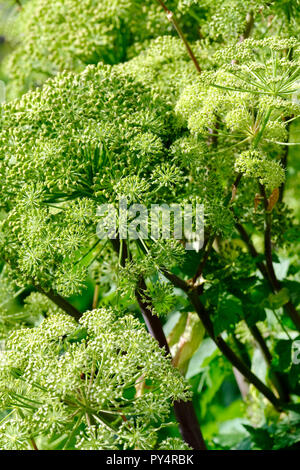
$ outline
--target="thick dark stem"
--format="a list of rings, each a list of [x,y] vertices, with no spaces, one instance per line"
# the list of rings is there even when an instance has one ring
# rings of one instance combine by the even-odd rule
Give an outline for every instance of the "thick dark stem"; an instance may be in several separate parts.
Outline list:
[[[267,268],[264,263],[260,261],[257,261],[256,264],[263,276],[269,283],[271,289],[274,293],[281,289],[281,284],[278,280],[275,273],[272,260],[271,243],[271,231],[269,227],[265,233],[265,246],[266,250],[265,253],[267,265]],[[244,228],[240,223],[236,222],[235,225],[240,234],[242,239],[247,246],[250,253],[253,258],[257,258],[259,255],[254,246],[249,236]],[[289,301],[283,306],[287,313],[290,317],[297,328],[300,332],[300,317],[295,307],[291,301]]]
[[[83,314],[61,296],[53,291],[52,289],[46,290],[45,290],[39,286],[34,286],[37,290],[38,291],[46,296],[60,308],[66,312],[68,314],[73,317],[78,321],[82,315]]]
[[[30,441],[34,450],[39,450],[34,439],[34,437],[33,439],[31,436]]]
[[[185,292],[187,293],[189,291],[190,287],[187,283],[176,275],[172,273],[167,270],[163,269],[161,269],[162,274],[175,286],[181,289]]]
[[[245,39],[249,38],[250,35],[254,25],[254,15],[252,11],[249,11],[246,17],[246,24],[245,29],[242,35],[240,36],[239,41],[239,42],[243,42]]]
[[[254,323],[254,325],[248,327],[255,341],[261,350],[265,358],[265,360],[270,369],[270,379],[274,386],[277,391],[279,397],[283,402],[287,402],[290,400],[289,393],[282,375],[272,370],[272,356],[267,345],[267,344],[258,327]],[[247,295],[240,292],[233,286],[231,286],[230,290],[232,294],[244,299],[247,300]],[[251,363],[248,357],[242,356],[243,362],[249,367]],[[254,257],[258,254],[250,241],[250,246],[252,246],[252,252]],[[240,347],[238,340],[234,337],[237,345]],[[244,233],[248,236],[244,230],[243,234]]]
[[[40,286],[38,285],[32,280],[31,283],[34,288],[39,292],[46,296],[54,303],[66,313],[73,317],[78,321],[79,319],[82,315],[82,313],[78,310],[71,304],[61,296],[51,289],[45,290]],[[12,267],[10,262],[4,257],[4,261],[10,265]],[[14,265],[12,269],[16,269]]]
[[[189,444],[192,449],[199,450],[207,450],[205,442],[202,435],[192,401],[185,402],[181,401],[174,402],[174,411],[176,419],[179,424],[179,428],[182,436],[185,441]]]
[[[186,292],[192,303],[207,332],[217,345],[221,351],[238,371],[245,377],[247,381],[255,385],[257,389],[267,397],[274,406],[278,409],[280,408],[280,402],[269,388],[264,385],[262,381],[256,376],[250,370],[239,358],[220,336],[219,337],[215,337],[212,323],[199,298],[197,289],[191,289],[191,286],[174,274],[169,272],[166,270],[162,270],[162,272],[167,279],[175,286],[180,288],[185,292]],[[238,224],[240,230],[246,240],[250,244],[252,256],[256,258],[258,255],[248,235],[242,226]],[[258,262],[263,273],[267,275],[267,271],[263,263]]]
[[[174,286],[181,288],[186,292],[195,310],[202,322],[207,332],[224,355],[239,372],[245,377],[248,382],[253,384],[274,406],[277,410],[281,409],[281,403],[267,386],[254,374],[251,371],[226,343],[221,336],[215,336],[212,322],[208,313],[200,300],[197,289],[191,287],[184,281],[174,274],[166,271],[162,271],[166,278],[172,282]]]
[[[197,293],[195,290],[189,290],[188,296],[204,326],[209,335],[213,340],[223,354],[240,373],[245,377],[248,382],[253,384],[273,405],[277,410],[281,410],[281,403],[270,389],[254,374],[250,370],[227,344],[221,336],[215,336],[212,322],[208,313],[201,302]]]
[[[272,215],[270,211],[268,211],[268,201],[264,187],[260,185],[261,194],[264,200],[265,208],[265,229],[264,238],[265,256],[269,280],[272,287],[275,292],[278,292],[282,287],[280,282],[277,278],[274,269],[272,258],[272,246],[271,233],[272,219]],[[284,306],[287,313],[299,331],[300,331],[300,315],[291,301],[288,301]]]
[[[153,315],[149,307],[151,305],[151,301],[145,293],[146,289],[146,285],[144,279],[141,279],[135,293],[136,298],[143,316],[145,322],[148,330],[153,337],[158,341],[160,347],[165,349],[166,353],[170,352],[166,338],[161,325],[160,319],[155,315]]]
[[[174,404],[174,410],[176,418],[179,424],[180,431],[184,440],[195,450],[206,450],[206,446],[203,438],[195,412],[192,401],[187,402],[177,401]],[[148,329],[151,334],[158,342],[161,348],[165,349],[167,353],[170,353],[168,344],[159,319],[157,316],[153,315],[149,307],[151,301],[145,293],[146,287],[144,279],[142,279],[136,291],[136,297]]]
[[[199,450],[206,450],[206,446],[203,438],[197,418],[192,401],[187,402],[179,401],[174,401],[174,411],[179,427],[182,436],[185,441],[192,449]],[[149,332],[158,342],[160,347],[165,349],[166,353],[169,354],[170,352],[168,344],[159,318],[157,316],[153,315],[150,309],[151,299],[145,294],[146,288],[145,280],[142,277],[137,288],[135,294],[146,325]],[[131,257],[128,252],[127,245],[124,240],[123,245],[123,252],[121,258],[121,265],[125,267],[126,259]],[[112,241],[113,248],[118,255],[121,246],[120,241],[117,239]]]
[[[268,364],[271,364],[272,358],[271,354],[265,342],[265,341],[258,328],[256,325],[252,325],[254,326],[249,326],[249,330],[250,330],[252,334],[260,348]]]
[[[253,384],[274,406],[276,409],[281,410],[281,401],[277,399],[273,392],[254,374],[251,371],[226,343],[221,336],[215,336],[212,322],[208,313],[200,300],[197,289],[191,287],[177,276],[164,270],[163,275],[172,282],[174,286],[181,288],[186,292],[195,310],[202,322],[207,332],[224,355],[239,372],[245,377],[248,382]]]
[[[198,279],[200,278],[203,273],[204,268],[208,259],[214,242],[214,238],[212,237],[208,239],[206,247],[204,254],[202,258],[195,274],[193,278],[193,282],[194,286],[196,284]]]

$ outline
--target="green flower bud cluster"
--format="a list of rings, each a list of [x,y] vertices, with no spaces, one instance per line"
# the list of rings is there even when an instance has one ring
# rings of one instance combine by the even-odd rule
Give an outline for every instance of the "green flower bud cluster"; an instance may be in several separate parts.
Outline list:
[[[1,146],[0,177],[2,188],[1,205],[6,214],[1,223],[1,249],[5,258],[9,258],[21,278],[42,283],[50,282],[59,292],[69,295],[79,290],[85,277],[86,266],[76,262],[89,244],[94,243],[96,234],[96,209],[98,204],[105,202],[114,202],[121,196],[128,197],[129,202],[137,199],[144,194],[150,184],[158,190],[166,184],[166,180],[176,182],[179,176],[177,169],[171,167],[159,176],[160,161],[168,155],[163,141],[171,130],[169,120],[163,115],[167,105],[156,99],[141,85],[117,69],[101,66],[90,66],[79,75],[62,74],[39,90],[24,95],[19,101],[13,101],[3,106],[0,135]],[[156,180],[148,182],[155,175]]]
[[[118,319],[117,311],[101,309],[85,313],[78,324],[69,317],[61,313],[53,313],[37,327],[24,329],[12,333],[6,343],[6,349],[1,354],[0,386],[1,408],[12,410],[1,422],[0,429],[1,448],[29,449],[33,439],[39,448],[46,449],[61,435],[60,448],[101,449],[152,449],[157,443],[157,430],[164,424],[174,400],[186,400],[191,396],[188,386],[155,341],[130,314]],[[11,434],[13,428],[19,437],[15,440]]]
[[[151,88],[154,96],[163,96],[166,101],[173,105],[182,90],[189,84],[193,83],[197,78],[198,74],[194,66],[187,53],[184,45],[180,39],[169,36],[162,36],[150,42],[149,46],[137,56],[131,60],[118,66],[127,73],[133,76],[135,80],[141,81],[147,87]],[[198,60],[205,68],[211,66],[211,55],[209,49],[203,47],[199,41],[193,44],[194,52]]]
[[[260,183],[265,186],[271,191],[276,188],[280,187],[285,180],[285,172],[281,165],[276,161],[270,159],[264,156],[258,151],[247,151],[240,154],[236,161],[235,166],[236,171],[243,174],[244,176],[254,178],[258,178]]]
[[[271,117],[278,122],[269,125],[272,129],[272,138],[281,141],[284,124],[282,120],[282,115],[287,116],[299,113],[300,109],[297,99],[299,92],[299,44],[296,39],[273,39],[258,40],[248,39],[240,44],[229,46],[216,52],[214,57],[217,62],[225,64],[216,71],[207,71],[202,73],[197,81],[185,88],[181,94],[176,106],[177,113],[183,120],[187,121],[187,125],[191,132],[196,135],[202,134],[207,135],[213,127],[220,126],[220,121],[225,123],[233,136],[252,135],[254,139],[262,123],[258,118],[268,109],[275,110]],[[286,53],[293,47],[293,60],[288,60]]]
[[[268,14],[270,1],[266,0],[256,1],[258,0],[217,0],[213,2],[209,0],[180,0],[178,8],[183,12],[188,13],[196,20],[200,27],[203,35],[217,41],[235,42],[243,32],[246,27],[249,11],[255,16],[263,9],[265,14]]]
[[[46,79],[62,71],[81,71],[86,65],[101,62],[112,64],[125,61],[131,56],[136,54],[135,50],[141,49],[144,42],[167,32],[170,28],[164,14],[159,5],[150,0],[143,2],[139,0],[103,0],[99,3],[92,0],[56,0],[49,3],[45,0],[32,0],[25,4],[17,16],[14,30],[18,38],[15,51],[7,57],[4,67],[4,71],[11,82],[8,91],[11,96],[17,93],[21,93],[33,87],[40,86]],[[177,1],[170,1],[169,6],[174,7]]]

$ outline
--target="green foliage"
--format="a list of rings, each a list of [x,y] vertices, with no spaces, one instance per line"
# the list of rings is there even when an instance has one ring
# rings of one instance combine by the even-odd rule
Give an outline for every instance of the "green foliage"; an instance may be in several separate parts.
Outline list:
[[[259,429],[246,425],[245,426],[251,437],[252,445],[252,449],[267,450],[276,450],[284,448],[293,448],[299,441],[299,430],[300,418],[299,414],[291,413],[285,420],[277,426],[271,425]]]
[[[150,42],[149,46],[137,56],[131,60],[119,66],[122,69],[124,69],[137,80],[141,81],[145,85],[153,90],[154,96],[164,96],[165,101],[173,104],[179,94],[184,88],[187,85],[197,78],[197,72],[194,67],[187,54],[184,45],[180,39],[170,36],[162,36]],[[202,46],[200,42],[197,42],[194,47],[198,60],[209,65],[211,61],[208,51]]]
[[[0,370],[0,447],[4,449],[132,449],[185,450],[192,447],[178,436],[183,424],[172,405],[191,399],[209,449],[278,449],[299,447],[300,366],[297,361],[300,321],[300,296],[298,165],[299,127],[299,1],[171,0],[165,3],[177,16],[166,15],[159,2],[134,0],[54,0],[29,0],[18,6],[12,1],[0,2],[8,26],[1,25],[0,76],[7,84],[7,101],[1,96],[0,131],[0,294],[1,365]],[[203,205],[205,224],[204,245],[199,251],[186,249],[187,233],[178,241],[172,232],[165,238],[122,239],[118,228],[113,241],[97,238],[99,224],[111,222],[96,211],[100,204],[110,204],[116,209],[124,198],[128,204]],[[170,357],[147,332],[145,326],[164,344],[163,328],[170,350]],[[182,39],[189,41],[193,56]],[[163,216],[157,225],[164,230]]]

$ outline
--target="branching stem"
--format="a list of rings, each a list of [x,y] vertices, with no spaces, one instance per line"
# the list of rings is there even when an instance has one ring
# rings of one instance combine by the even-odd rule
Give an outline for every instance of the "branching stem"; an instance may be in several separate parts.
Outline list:
[[[37,290],[38,291],[46,296],[60,308],[66,312],[68,314],[73,317],[78,321],[82,315],[83,314],[70,303],[60,295],[52,290],[53,289],[44,290],[42,287],[38,286],[34,286]]]
[[[208,334],[218,347],[223,354],[238,371],[245,377],[248,382],[253,384],[273,405],[279,411],[282,407],[282,403],[266,385],[254,374],[252,372],[226,343],[220,335],[216,336],[214,333],[213,325],[209,314],[202,303],[200,299],[196,288],[191,286],[174,274],[163,270],[163,274],[172,282],[175,287],[183,288],[195,310],[203,324]]]
[[[281,402],[274,394],[271,389],[264,384],[243,362],[227,344],[220,335],[215,336],[212,322],[208,313],[204,307],[196,291],[192,290],[187,294],[198,315],[210,336],[223,354],[230,362],[245,378],[248,382],[253,384],[273,405],[278,410],[280,410],[282,406]]]
[[[200,73],[202,72],[201,68],[193,52],[191,47],[188,42],[176,18],[173,12],[168,9],[168,8],[162,0],[157,0],[157,2],[161,5],[165,12],[168,19],[172,25],[173,25],[179,36],[183,42],[189,55],[195,66],[196,70]]]
[[[183,438],[189,446],[196,450],[206,450],[206,447],[197,418],[192,401],[185,402],[181,401],[176,401],[174,404],[174,412],[179,425],[179,428]],[[146,286],[144,278],[141,277],[135,292],[135,295],[149,333],[158,341],[160,347],[168,354],[170,353],[169,347],[159,318],[151,312],[151,301],[146,292]],[[124,239],[122,250],[123,255],[121,262],[124,267],[127,259],[130,259],[130,254]],[[117,238],[116,240],[111,240],[114,249],[119,256],[120,250],[120,242]]]
[[[246,23],[244,31],[240,37],[239,40],[239,42],[243,42],[245,39],[249,38],[250,35],[254,25],[254,16],[253,11],[251,11],[247,13],[246,19]]]

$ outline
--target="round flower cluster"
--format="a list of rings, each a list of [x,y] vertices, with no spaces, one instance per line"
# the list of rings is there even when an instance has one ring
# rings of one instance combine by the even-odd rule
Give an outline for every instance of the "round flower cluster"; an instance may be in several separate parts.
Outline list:
[[[135,318],[129,315],[118,317],[118,313],[110,309],[88,311],[81,317],[79,326],[71,317],[61,313],[53,313],[36,328],[25,328],[11,334],[1,357],[0,384],[1,410],[12,410],[2,421],[0,428],[1,448],[9,448],[12,444],[19,449],[29,448],[33,440],[39,448],[49,448],[57,437],[57,433],[61,434],[60,448],[76,448],[119,449],[133,448],[152,449],[157,443],[157,429],[167,418],[173,401],[190,399],[191,393],[185,381],[153,339]],[[10,431],[14,428],[20,430],[17,441],[11,441]]]
[[[13,27],[14,33],[18,38],[15,50],[7,59],[4,65],[4,71],[10,80],[9,93],[12,97],[29,89],[43,84],[46,78],[53,76],[62,71],[81,71],[86,65],[101,62],[112,64],[125,61],[138,50],[144,47],[143,44],[152,38],[170,32],[170,28],[163,12],[158,4],[150,0],[102,0],[98,2],[91,0],[57,0],[49,2],[45,0],[32,0],[24,5],[17,16]],[[170,7],[175,7],[177,0],[168,2]]]

